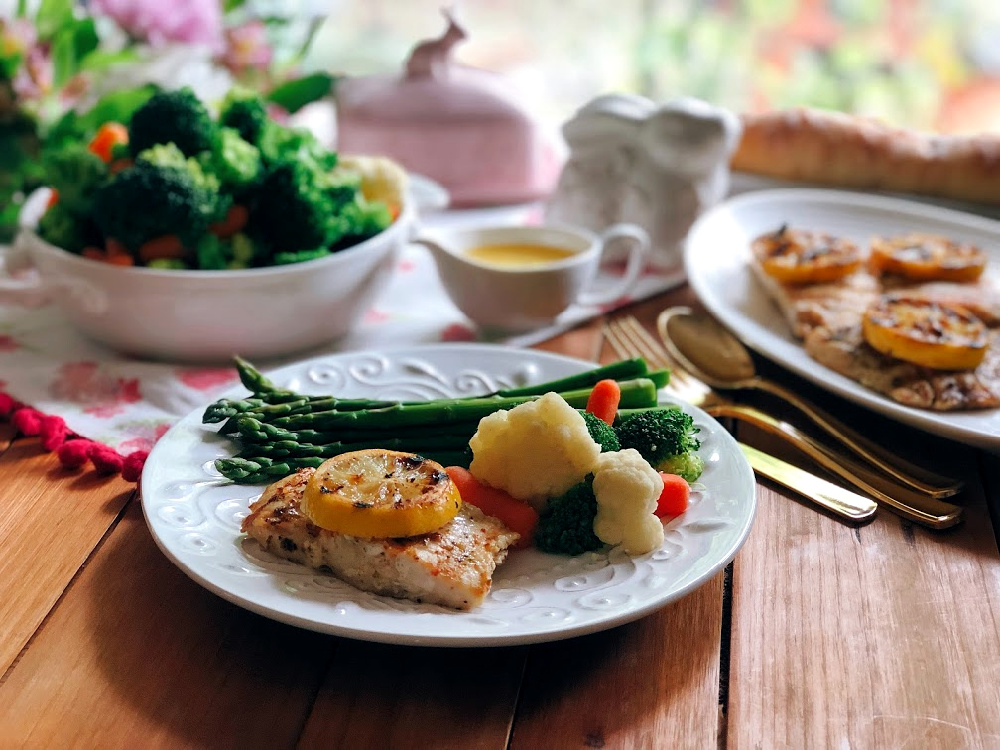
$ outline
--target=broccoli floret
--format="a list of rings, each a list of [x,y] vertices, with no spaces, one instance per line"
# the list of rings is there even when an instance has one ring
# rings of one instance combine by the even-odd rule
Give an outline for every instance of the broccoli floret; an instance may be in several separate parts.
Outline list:
[[[161,165],[142,157],[131,167],[120,172],[110,181],[97,190],[94,197],[93,219],[105,238],[115,238],[133,252],[147,240],[166,234],[179,235],[186,246],[194,247],[211,222],[218,219],[220,212],[220,194],[209,186],[211,181],[203,180],[201,184],[191,168]]]
[[[61,200],[47,209],[39,221],[38,228],[38,233],[41,238],[55,246],[71,252],[78,253],[89,244],[94,244],[89,241],[88,228],[84,220],[67,210]]]
[[[339,240],[346,232],[346,223],[335,214],[332,204],[318,183],[319,179],[315,171],[301,162],[289,161],[272,168],[261,182],[248,229],[255,240],[261,240],[275,252],[295,252],[328,247]]]
[[[347,204],[338,215],[344,223],[344,235],[341,241],[342,245],[354,244],[377,234],[392,224],[392,217],[387,206],[379,201],[367,202],[359,192],[354,200]]]
[[[199,239],[195,249],[196,267],[201,270],[223,270],[227,268],[228,260],[225,244],[219,238],[212,234],[206,233]]]
[[[655,468],[664,472],[662,465],[667,459],[697,451],[700,446],[700,441],[696,436],[700,429],[694,425],[692,416],[676,408],[655,408],[636,412],[625,417],[615,428],[622,449],[634,448]]]
[[[572,487],[562,495],[549,500],[547,505],[540,515],[533,537],[535,546],[542,551],[555,554],[576,555],[601,548],[603,544],[593,531],[593,524],[597,511],[597,502],[593,489],[593,476],[589,475],[585,480]]]
[[[228,128],[222,128],[211,153],[204,161],[206,168],[216,175],[223,188],[233,190],[247,187],[252,184],[261,176],[262,164],[259,150],[240,136],[238,130]]]
[[[213,174],[204,170],[198,159],[186,156],[174,143],[156,145],[139,153],[136,158],[137,162],[146,162],[159,167],[175,168],[187,172],[197,186],[207,190],[218,191],[220,184],[218,178]]]
[[[253,145],[258,144],[263,131],[269,120],[265,104],[256,93],[246,89],[234,88],[228,94],[221,107],[219,122],[222,126],[236,129],[242,139]]]
[[[217,135],[217,126],[207,109],[189,87],[155,94],[133,114],[129,127],[129,141],[132,155],[136,155],[148,148],[158,144],[174,143],[186,156],[193,156],[203,151],[210,150]]]
[[[587,426],[588,431],[593,439],[601,448],[601,452],[608,452],[620,450],[620,443],[617,435],[612,426],[608,424],[590,412],[581,411]]]
[[[308,129],[287,127],[273,121],[268,121],[257,144],[266,165],[285,163],[292,161],[297,162],[312,169],[318,174],[329,174],[337,165],[337,153],[324,147]]]
[[[358,172],[339,168],[322,173],[320,179],[320,185],[335,206],[340,210],[359,199],[363,201],[364,199],[361,193],[362,177]]]
[[[230,260],[226,267],[230,269],[238,269],[247,268],[252,265],[255,255],[255,249],[253,241],[245,234],[241,233],[237,233],[228,239]]]
[[[704,460],[698,453],[690,452],[667,458],[658,465],[658,470],[668,473],[678,475],[685,479],[688,483],[693,483],[700,477],[704,469],[705,465]]]
[[[65,211],[78,217],[86,217],[92,209],[94,192],[108,177],[107,165],[83,144],[74,143],[46,153],[43,157],[43,167],[47,184],[58,191],[60,204]]]
[[[279,252],[274,254],[272,262],[275,265],[284,265],[312,260],[330,255],[330,251],[324,248],[317,249],[292,252]]]

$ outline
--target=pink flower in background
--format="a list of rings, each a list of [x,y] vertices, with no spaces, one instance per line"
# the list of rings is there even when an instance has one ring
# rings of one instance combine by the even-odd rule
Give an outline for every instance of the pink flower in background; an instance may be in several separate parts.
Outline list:
[[[39,44],[34,26],[30,21],[18,19],[12,20],[0,19],[0,53],[4,56],[13,56],[19,53],[23,58],[23,64],[17,69],[11,82],[15,93],[19,99],[36,99],[47,93],[51,89],[53,81],[53,68],[48,46]]]
[[[161,45],[173,42],[205,45],[216,51],[221,51],[223,47],[222,15],[219,3],[214,0],[91,0],[91,7],[95,12],[108,16],[130,35],[155,45]]]
[[[6,335],[0,335],[0,352],[9,352],[18,350],[20,348],[20,344],[13,337]]]
[[[221,62],[232,71],[238,73],[249,68],[265,68],[269,66],[273,58],[273,52],[267,36],[267,26],[261,21],[255,20],[224,30],[226,48],[221,57]]]
[[[84,413],[103,418],[114,416],[123,412],[125,405],[141,401],[142,397],[140,392],[138,379],[120,379],[116,382],[117,388],[103,403],[83,409]]]
[[[70,362],[60,368],[56,379],[50,387],[52,395],[84,406],[83,412],[99,417],[110,417],[122,412],[125,404],[139,402],[142,397],[140,392],[138,379],[115,378],[101,372],[97,364],[93,362]]]
[[[178,377],[185,385],[196,390],[205,391],[228,384],[236,380],[237,376],[232,368],[207,368],[194,370],[183,370],[178,372]]]
[[[149,425],[145,425],[137,429],[133,433],[135,436],[119,444],[117,448],[119,453],[126,454],[136,451],[149,451],[153,446],[170,428],[170,424],[166,423],[151,424],[152,430]]]

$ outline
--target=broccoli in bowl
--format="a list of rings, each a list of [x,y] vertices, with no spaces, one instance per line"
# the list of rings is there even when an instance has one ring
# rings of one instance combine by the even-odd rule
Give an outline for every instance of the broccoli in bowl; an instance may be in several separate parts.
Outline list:
[[[400,214],[405,184],[387,198],[375,198],[365,189],[366,173],[321,144],[310,131],[285,125],[268,116],[264,102],[255,94],[243,90],[231,92],[216,115],[187,88],[155,93],[133,112],[127,123],[105,122],[93,133],[53,146],[45,161],[47,180],[53,196],[36,230],[43,240],[75,254],[120,265],[177,270],[221,271],[276,266],[323,258],[359,244],[387,229]],[[393,172],[405,181],[404,171]]]

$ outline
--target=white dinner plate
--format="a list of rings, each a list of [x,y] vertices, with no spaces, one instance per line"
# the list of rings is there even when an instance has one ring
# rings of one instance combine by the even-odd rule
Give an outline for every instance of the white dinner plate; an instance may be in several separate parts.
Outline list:
[[[690,232],[684,259],[690,284],[705,307],[752,349],[819,385],[850,400],[922,430],[1000,453],[1000,409],[965,412],[937,412],[904,406],[816,363],[793,337],[786,321],[754,278],[748,266],[751,240],[763,233],[773,231],[785,223],[798,228],[826,231],[867,245],[873,235],[930,232],[977,244],[988,255],[992,274],[1000,262],[1000,222],[962,212],[905,200],[843,191],[820,189],[779,189],[745,193],[716,206],[699,218]]]
[[[219,477],[213,460],[232,454],[232,443],[216,433],[218,425],[202,425],[203,408],[186,416],[157,442],[145,465],[141,485],[143,510],[152,535],[165,554],[195,581],[224,598],[270,618],[317,631],[371,641],[434,646],[498,646],[554,640],[605,629],[635,619],[692,591],[726,566],[748,536],[755,510],[755,476],[734,440],[715,420],[696,408],[684,406],[695,418],[707,466],[701,480],[693,489],[689,511],[666,524],[664,545],[650,554],[632,558],[617,550],[569,558],[528,550],[514,551],[495,573],[492,591],[483,605],[469,613],[368,594],[334,578],[272,556],[240,532],[240,523],[264,487],[235,485]],[[546,381],[589,369],[593,364],[542,352],[487,345],[446,344],[326,356],[281,368],[268,374],[280,385],[310,394],[334,393],[346,397],[413,400],[488,392],[500,387]],[[242,398],[246,391],[234,391],[229,397]]]

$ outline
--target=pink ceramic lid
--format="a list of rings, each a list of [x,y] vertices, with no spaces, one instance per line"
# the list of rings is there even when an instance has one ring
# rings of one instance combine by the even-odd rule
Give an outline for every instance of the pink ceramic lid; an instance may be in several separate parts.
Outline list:
[[[439,182],[452,195],[452,205],[522,202],[543,197],[553,189],[561,164],[555,144],[528,112],[515,91],[502,75],[453,63],[450,49],[466,35],[448,13],[449,27],[440,38],[418,44],[411,53],[401,75],[362,77],[342,80],[337,91],[338,148],[345,153],[370,153],[391,156],[410,170]]]

